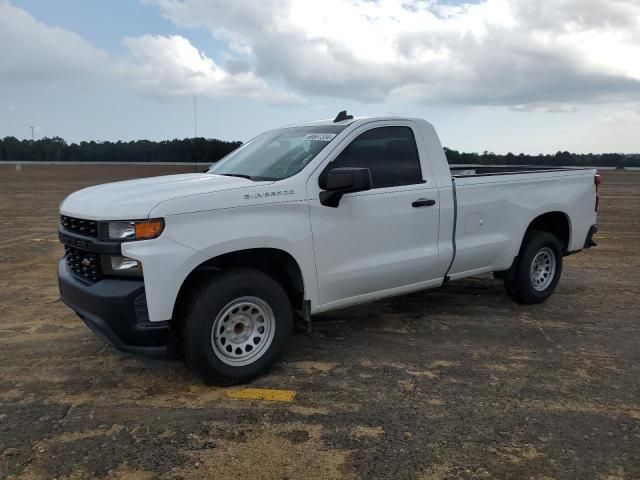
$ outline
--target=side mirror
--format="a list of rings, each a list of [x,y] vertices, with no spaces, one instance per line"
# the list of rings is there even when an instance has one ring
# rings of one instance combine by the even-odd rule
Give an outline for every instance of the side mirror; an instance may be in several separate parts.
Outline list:
[[[320,203],[325,206],[336,208],[339,204],[340,200],[344,194],[354,192],[370,190],[372,186],[371,174],[369,168],[335,168],[320,177],[319,186],[324,190],[320,194]]]

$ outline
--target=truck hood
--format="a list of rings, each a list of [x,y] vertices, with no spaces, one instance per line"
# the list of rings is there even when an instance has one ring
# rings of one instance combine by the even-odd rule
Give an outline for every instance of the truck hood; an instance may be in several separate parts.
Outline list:
[[[116,182],[89,187],[71,194],[61,203],[60,210],[62,214],[74,217],[98,220],[138,219],[147,218],[151,210],[160,203],[169,200],[183,197],[233,189],[263,185],[270,182],[254,182],[248,179],[203,173],[191,173],[154,177]]]

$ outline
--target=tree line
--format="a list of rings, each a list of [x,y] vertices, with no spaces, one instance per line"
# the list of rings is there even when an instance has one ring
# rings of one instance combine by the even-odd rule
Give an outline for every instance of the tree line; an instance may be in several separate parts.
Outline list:
[[[143,140],[124,142],[120,141],[114,142],[106,141],[102,142],[88,141],[68,144],[65,140],[59,137],[44,138],[33,141],[29,140],[19,140],[14,137],[6,137],[0,140],[0,161],[71,162],[158,162],[213,163],[240,146],[242,142],[231,142],[214,139],[199,138],[158,141]]]
[[[533,165],[556,166],[612,167],[620,169],[628,167],[640,167],[640,154],[629,154],[611,153],[595,154],[591,153],[585,154],[578,154],[565,151],[559,151],[554,154],[543,154],[533,155],[508,153],[503,155],[485,151],[480,154],[459,152],[445,147],[445,153],[450,164],[508,165]]]
[[[143,140],[124,142],[105,142],[86,141],[69,144],[61,137],[44,138],[33,141],[29,140],[19,140],[13,136],[0,139],[0,161],[71,162],[155,162],[214,163],[241,145],[243,142],[201,138],[158,141]],[[476,153],[466,153],[444,148],[449,164],[509,165],[584,166],[597,166],[623,168],[628,167],[640,167],[640,154],[622,154],[616,153],[594,154],[578,154],[562,151],[552,154],[529,155],[508,153],[504,155],[490,152]]]

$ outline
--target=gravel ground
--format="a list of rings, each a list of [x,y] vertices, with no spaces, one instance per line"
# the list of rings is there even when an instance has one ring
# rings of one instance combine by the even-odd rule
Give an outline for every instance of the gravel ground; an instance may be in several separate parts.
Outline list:
[[[79,188],[112,180],[177,172],[182,167],[112,166],[24,166],[0,166],[0,421],[0,478],[198,478],[304,479],[308,478],[507,479],[640,479],[640,313],[637,286],[640,281],[640,173],[604,172],[598,248],[565,259],[565,270],[556,294],[544,305],[525,307],[512,304],[499,282],[483,275],[441,288],[320,315],[310,336],[294,335],[283,357],[271,372],[249,386],[256,390],[207,388],[178,361],[151,360],[119,352],[101,343],[59,299],[54,267],[63,250],[57,242],[57,206],[66,194]]]

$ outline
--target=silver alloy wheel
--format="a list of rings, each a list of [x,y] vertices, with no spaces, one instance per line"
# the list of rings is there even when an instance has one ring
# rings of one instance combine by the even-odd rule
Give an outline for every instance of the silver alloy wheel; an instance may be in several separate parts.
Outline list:
[[[276,325],[274,313],[268,303],[258,297],[246,296],[235,299],[222,308],[214,321],[211,333],[211,345],[216,356],[225,364],[238,367],[249,365],[261,357],[267,350],[273,341]]]
[[[542,247],[535,256],[532,262],[530,270],[530,278],[533,288],[537,291],[543,291],[549,286],[555,277],[556,267],[556,254],[550,247]]]

